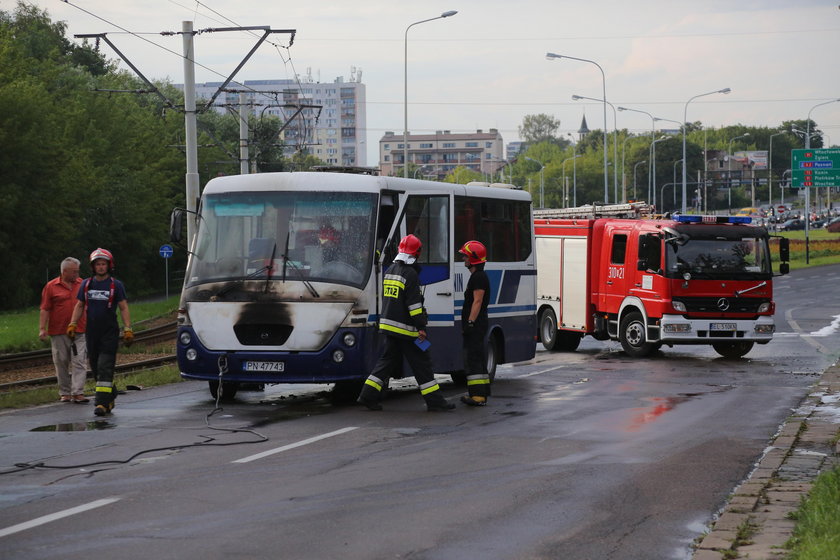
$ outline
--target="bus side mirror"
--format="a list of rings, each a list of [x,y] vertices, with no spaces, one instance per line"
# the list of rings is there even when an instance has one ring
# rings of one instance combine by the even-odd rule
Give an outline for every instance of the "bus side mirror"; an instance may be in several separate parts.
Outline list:
[[[183,221],[185,213],[183,209],[177,208],[172,211],[170,218],[170,226],[169,235],[170,239],[173,243],[180,244],[182,239]]]
[[[790,239],[782,237],[779,240],[779,249],[780,261],[785,262],[790,261]]]

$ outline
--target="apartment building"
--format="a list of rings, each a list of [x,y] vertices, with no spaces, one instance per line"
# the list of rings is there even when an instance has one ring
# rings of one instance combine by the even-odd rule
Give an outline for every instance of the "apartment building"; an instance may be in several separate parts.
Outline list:
[[[239,107],[239,91],[244,91],[251,113],[258,116],[275,116],[288,123],[281,135],[285,154],[290,155],[300,150],[313,155],[330,165],[355,166],[367,166],[367,160],[365,151],[366,109],[366,86],[361,81],[361,71],[353,68],[348,82],[341,76],[330,83],[317,82],[310,74],[298,79],[247,80],[228,84],[226,91],[219,94],[213,102],[213,109],[222,113]],[[196,85],[196,98],[207,101],[215,95],[222,82],[207,82]]]
[[[495,174],[506,162],[504,158],[504,142],[498,130],[490,128],[488,132],[478,130],[474,133],[453,133],[447,130],[438,131],[433,134],[408,134],[408,163],[416,166],[415,171],[424,175],[442,178],[459,166],[484,174]],[[403,170],[405,143],[403,134],[398,135],[393,132],[386,132],[379,142],[379,164],[381,176],[403,176]]]

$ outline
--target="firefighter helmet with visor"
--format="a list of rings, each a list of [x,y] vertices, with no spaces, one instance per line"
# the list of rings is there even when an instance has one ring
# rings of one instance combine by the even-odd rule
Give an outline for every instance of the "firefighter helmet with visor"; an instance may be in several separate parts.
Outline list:
[[[470,240],[465,243],[459,251],[461,254],[466,256],[470,265],[476,265],[486,263],[486,258],[487,252],[485,247],[480,241]]]
[[[107,261],[109,265],[109,271],[113,272],[115,266],[113,257],[110,251],[102,248],[97,248],[90,254],[89,261],[92,268],[96,260],[103,259]]]

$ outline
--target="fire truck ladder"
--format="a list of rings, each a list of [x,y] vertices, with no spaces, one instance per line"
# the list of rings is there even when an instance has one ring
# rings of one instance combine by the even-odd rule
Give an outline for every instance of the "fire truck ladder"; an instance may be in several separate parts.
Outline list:
[[[535,209],[533,213],[534,219],[567,218],[594,218],[603,217],[626,218],[639,218],[651,216],[653,213],[653,207],[644,202],[631,202],[633,203],[615,204],[594,204],[570,208],[548,209]]]

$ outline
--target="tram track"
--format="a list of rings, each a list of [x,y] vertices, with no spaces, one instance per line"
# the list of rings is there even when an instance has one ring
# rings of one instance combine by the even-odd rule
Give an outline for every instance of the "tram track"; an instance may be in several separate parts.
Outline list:
[[[5,392],[55,383],[55,375],[52,365],[51,349],[44,349],[28,352],[0,355],[0,392]],[[115,375],[176,363],[176,356],[168,352],[164,354],[146,354],[124,353],[118,354],[118,362],[115,368]],[[177,327],[177,323],[168,321],[164,324],[154,326],[136,333],[133,344],[137,347],[174,344]]]

